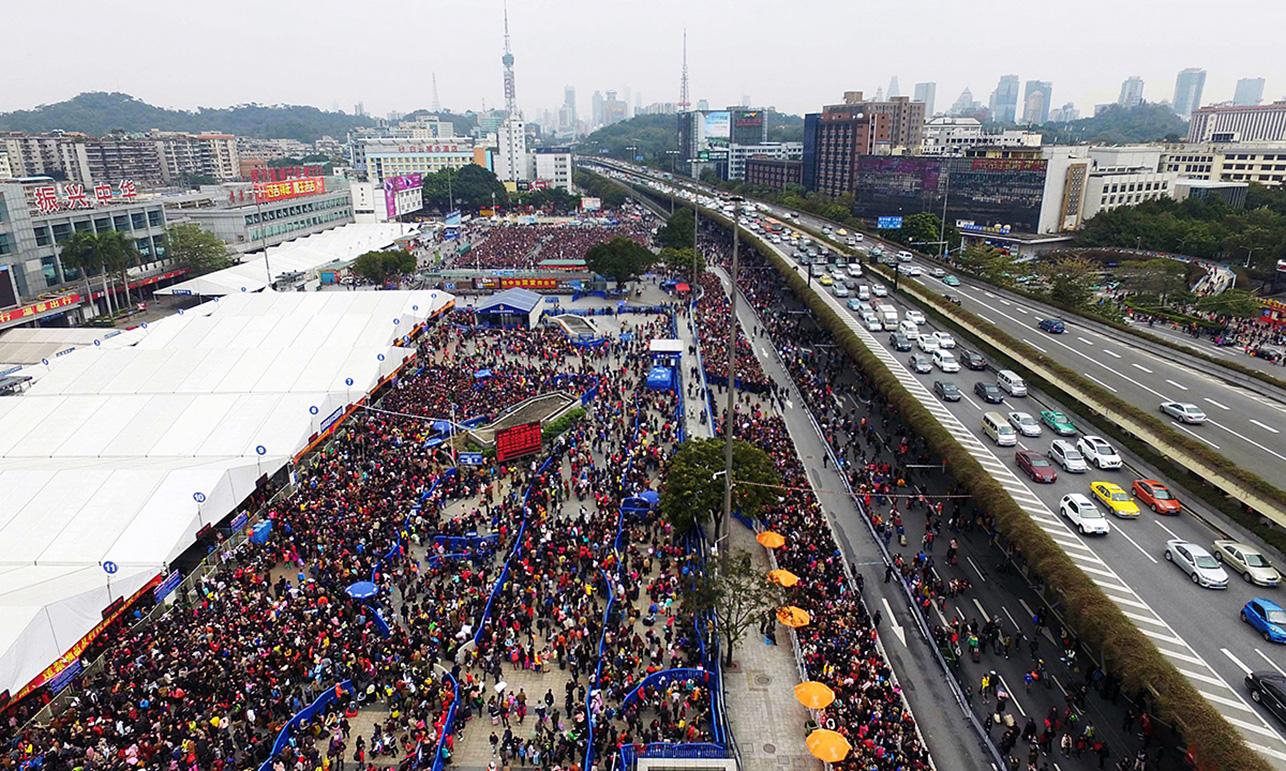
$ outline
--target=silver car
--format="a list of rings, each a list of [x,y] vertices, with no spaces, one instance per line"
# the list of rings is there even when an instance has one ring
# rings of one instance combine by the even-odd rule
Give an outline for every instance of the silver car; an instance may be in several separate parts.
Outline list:
[[[1166,542],[1165,559],[1180,567],[1190,578],[1192,582],[1206,588],[1217,589],[1227,589],[1229,576],[1212,555],[1199,545],[1179,539],[1171,539]]]
[[[1207,418],[1206,414],[1194,404],[1170,401],[1160,403],[1160,410],[1167,415],[1187,424],[1199,425],[1205,422]]]
[[[1220,539],[1213,542],[1213,555],[1228,568],[1241,575],[1246,582],[1269,587],[1279,586],[1282,576],[1277,569],[1272,566],[1261,551],[1253,546],[1232,540]]]
[[[1048,457],[1069,473],[1083,473],[1088,471],[1088,465],[1082,455],[1070,441],[1060,439],[1052,441]]]
[[[1011,412],[1006,415],[1009,423],[1024,436],[1029,437],[1035,437],[1041,435],[1041,427],[1034,417],[1025,412]]]

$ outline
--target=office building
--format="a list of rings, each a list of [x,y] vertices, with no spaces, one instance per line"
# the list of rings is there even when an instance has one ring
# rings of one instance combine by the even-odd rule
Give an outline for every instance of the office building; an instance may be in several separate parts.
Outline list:
[[[935,106],[936,83],[932,82],[924,82],[915,84],[914,89],[913,101],[924,103],[924,114],[926,118],[936,115]]]
[[[922,145],[925,116],[925,104],[913,101],[909,97],[901,96],[885,101],[865,99],[862,91],[846,91],[843,95],[843,103],[838,105],[830,105],[823,108],[823,114],[831,110],[839,114],[854,114],[879,115],[888,125],[888,143],[891,151],[903,149],[914,152]]]
[[[782,160],[802,160],[803,144],[798,142],[766,143],[752,144],[732,144],[729,148],[727,179],[732,180],[741,180],[745,178],[746,165],[751,158],[756,158]]]
[[[801,180],[807,191],[818,191],[833,197],[853,192],[857,182],[857,161],[861,157],[891,150],[891,121],[886,115],[865,112],[859,104],[850,106],[834,105],[824,108],[823,112],[806,115],[802,159]]]
[[[372,223],[398,221],[402,217],[420,211],[423,207],[423,178],[419,173],[385,178],[382,184],[368,181],[350,180],[349,184],[355,223]]]
[[[1042,125],[1048,121],[1052,97],[1052,83],[1044,81],[1029,80],[1025,83],[1023,105],[1023,123],[1030,125]]]
[[[602,92],[596,90],[593,92],[591,100],[591,129],[595,129],[603,125],[604,108],[604,98]]]
[[[528,179],[526,135],[525,125],[521,117],[509,117],[500,127],[497,136],[496,166],[495,172],[500,181],[515,182]]]
[[[564,90],[564,101],[559,111],[558,118],[558,134],[576,138],[578,123],[576,105],[576,93],[574,87],[566,86]]]
[[[891,99],[902,95],[900,89],[898,78],[895,74],[890,80],[886,97]]]
[[[471,139],[460,137],[448,137],[436,140],[420,140],[389,138],[375,138],[359,140],[352,145],[353,169],[369,181],[379,185],[387,178],[415,174],[428,175],[447,169],[458,169],[475,162],[474,146]]]
[[[984,134],[981,122],[974,118],[942,116],[927,121],[924,131],[924,140],[921,151],[922,155],[965,155],[967,149],[983,147],[1036,148],[1042,145],[1042,136],[1039,132],[1011,129]]]
[[[1231,208],[1236,209],[1242,209],[1245,205],[1249,187],[1249,183],[1243,182],[1229,182],[1210,180],[1202,180],[1180,177],[1175,181],[1174,190],[1174,197],[1178,202],[1192,198],[1207,200],[1218,199]]]
[[[1180,71],[1176,79],[1172,107],[1175,113],[1186,120],[1194,110],[1200,107],[1206,78],[1206,71],[1199,68],[1188,68]]]
[[[1258,105],[1262,102],[1265,83],[1264,78],[1245,78],[1237,80],[1233,101],[1233,105],[1244,106],[1251,106]]]
[[[697,103],[697,110],[702,111],[707,111],[710,109],[709,105],[709,101],[706,99],[699,99]]]
[[[1248,106],[1224,105],[1201,107],[1192,113],[1187,140],[1191,142],[1256,142],[1263,141],[1274,142],[1286,139],[1286,101],[1265,105],[1252,105]]]
[[[1067,102],[1062,107],[1051,109],[1049,119],[1050,123],[1066,123],[1078,120],[1080,117],[1079,111],[1073,103]]]
[[[1120,106],[1128,108],[1136,106],[1142,103],[1144,83],[1140,76],[1130,76],[1130,77],[1123,81],[1117,103]]]
[[[695,178],[707,170],[715,172],[722,179],[739,179],[744,170],[744,161],[752,154],[746,147],[779,147],[767,143],[766,111],[762,109],[750,109],[743,106],[735,106],[720,110],[697,110],[678,114],[677,133],[679,153],[677,164],[687,164],[681,171]],[[734,148],[743,148],[735,152],[737,158],[733,160]],[[763,152],[774,153],[772,148]],[[731,177],[732,172],[739,176]]]
[[[573,172],[573,155],[570,147],[542,147],[533,149],[528,155],[528,176],[534,188],[559,188],[569,193],[573,192],[572,178]]]
[[[748,109],[743,108],[729,108],[730,116],[730,137],[732,145],[755,145],[767,143],[767,132],[766,111],[759,109]]]
[[[264,183],[237,182],[202,186],[196,191],[170,195],[163,198],[166,216],[172,222],[192,222],[215,234],[235,252],[244,253],[256,251],[355,221],[350,181],[341,175],[298,178]]]
[[[790,160],[753,156],[745,161],[745,183],[759,187],[779,191],[785,190],[789,186],[802,186],[802,160]]]
[[[982,107],[974,98],[970,89],[966,87],[953,104],[949,114],[955,116],[971,116]]]
[[[94,297],[85,298],[83,277],[60,261],[60,245],[77,232],[101,233],[118,230],[130,239],[140,255],[140,265],[132,271],[131,286],[153,285],[164,260],[164,234],[167,223],[161,200],[140,195],[132,182],[117,186],[100,185],[91,190],[78,182],[57,182],[47,177],[0,179],[0,328],[25,324],[40,320],[58,325],[93,317],[94,311],[80,306],[103,298],[101,280],[91,288]]]
[[[1019,79],[1017,75],[1005,75],[1000,78],[997,88],[991,94],[989,106],[993,120],[1000,123],[1015,123],[1017,116],[1017,107],[1019,92]]]
[[[608,126],[628,119],[628,103],[624,100],[618,98],[616,90],[607,90],[606,95],[602,102],[602,113],[601,126]]]
[[[1252,182],[1264,185],[1275,186],[1286,184],[1286,140],[1274,142],[1218,143],[1189,143],[1164,146],[1159,163],[1160,170],[1178,172],[1182,177],[1219,182]]]

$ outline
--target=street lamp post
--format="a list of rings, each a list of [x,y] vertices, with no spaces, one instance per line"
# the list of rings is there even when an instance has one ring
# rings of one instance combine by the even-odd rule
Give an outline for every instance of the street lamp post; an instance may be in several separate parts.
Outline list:
[[[940,222],[940,227],[939,240],[942,244],[943,252],[943,258],[945,259],[947,252],[947,248],[945,236],[945,226],[947,215],[949,196],[949,190],[950,174],[948,169],[944,176],[944,183],[945,187],[944,194],[943,210]]]
[[[265,225],[263,220],[261,195],[260,191],[254,191],[261,247],[264,253],[265,268],[267,276],[268,287],[272,289],[273,279],[269,263],[269,259],[266,238]]]
[[[725,415],[725,472],[724,501],[722,518],[716,530],[716,537],[723,532],[731,517],[733,474],[733,455],[735,396],[737,311],[740,208],[743,197],[733,196],[733,230],[734,238],[731,267],[731,296],[728,329],[727,396]]]

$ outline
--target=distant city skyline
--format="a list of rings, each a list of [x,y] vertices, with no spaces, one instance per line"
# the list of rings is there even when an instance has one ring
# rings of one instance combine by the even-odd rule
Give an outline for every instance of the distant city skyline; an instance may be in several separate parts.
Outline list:
[[[730,18],[718,5],[659,0],[645,13],[569,0],[554,13],[530,0],[512,0],[508,15],[519,84],[518,107],[534,113],[564,105],[564,86],[576,87],[578,115],[589,115],[587,94],[613,86],[632,107],[638,92],[650,103],[679,102],[683,38],[672,19],[682,15],[687,26],[690,99],[721,106],[736,104],[746,92],[756,95],[756,104],[796,114],[813,111],[844,90],[875,92],[894,83],[935,82],[941,94],[957,94],[967,87],[984,103],[1002,74],[1053,82],[1058,103],[1072,103],[1088,115],[1095,104],[1117,102],[1123,80],[1135,74],[1148,84],[1147,101],[1169,100],[1178,72],[1188,66],[1207,70],[1201,104],[1233,101],[1237,81],[1248,76],[1265,78],[1264,103],[1286,97],[1286,61],[1275,55],[1276,30],[1286,27],[1286,5],[1229,0],[1220,11],[1255,18],[1257,23],[1223,39],[1210,37],[1200,14],[1174,9],[1160,18],[1147,8],[1090,0],[1071,13],[1053,6],[1022,7],[1032,24],[1057,24],[1066,42],[1055,53],[1038,37],[960,58],[952,54],[959,25],[973,23],[969,10],[945,11],[923,0],[881,10],[822,0],[802,11],[826,16],[827,23],[797,40],[782,39],[768,20],[774,7],[763,0],[747,0],[740,14]],[[222,13],[186,18],[156,0],[137,0],[128,19],[88,0],[70,0],[61,4],[20,4],[6,10],[14,29],[58,28],[61,49],[96,51],[112,40],[147,39],[147,48],[95,60],[94,67],[51,67],[47,42],[38,36],[13,36],[0,51],[0,64],[11,76],[0,96],[0,112],[62,101],[84,91],[122,91],[161,107],[189,109],[250,103],[312,105],[327,110],[361,104],[372,116],[432,107],[431,71],[436,73],[442,108],[462,111],[502,106],[502,0],[481,0],[465,13],[406,14],[398,29],[409,38],[450,40],[449,47],[388,46],[381,50],[382,72],[400,72],[387,78],[327,45],[308,58],[277,57],[253,79],[228,77],[229,62],[256,61],[281,46],[280,30],[299,24],[298,8],[225,0]],[[351,34],[351,8],[334,0],[317,0],[309,8],[307,29],[316,40],[341,41]],[[1148,48],[1135,45],[1138,29],[1172,40],[1202,39],[1200,48],[1177,45]],[[885,32],[856,50],[844,30],[854,25],[880,25]],[[898,23],[921,9],[944,22],[929,29]],[[378,0],[362,12],[386,19],[397,14],[399,6]],[[806,80],[782,62],[812,63]],[[748,55],[759,44],[773,46],[774,56]],[[207,44],[209,56],[193,57],[193,40]],[[1115,23],[1104,29],[1096,20],[1110,10]],[[608,34],[618,26],[629,34]]]

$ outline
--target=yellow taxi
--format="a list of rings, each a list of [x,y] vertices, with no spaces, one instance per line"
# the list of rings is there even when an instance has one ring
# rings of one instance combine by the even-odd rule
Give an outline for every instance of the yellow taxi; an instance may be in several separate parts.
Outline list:
[[[832,277],[828,274],[823,274],[818,278],[818,282],[823,286],[831,286],[834,282]]]
[[[1140,509],[1127,492],[1117,484],[1106,481],[1096,481],[1091,483],[1090,488],[1095,497],[1110,509],[1112,513],[1121,518],[1137,518],[1140,514]]]

